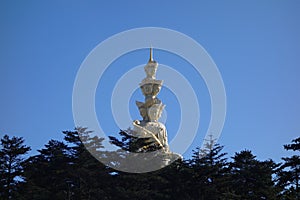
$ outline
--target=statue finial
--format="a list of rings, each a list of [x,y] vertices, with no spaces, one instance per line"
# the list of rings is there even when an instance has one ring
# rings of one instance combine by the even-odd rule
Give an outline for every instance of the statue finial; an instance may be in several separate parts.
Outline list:
[[[151,45],[150,49],[150,53],[149,62],[153,62],[153,50]]]

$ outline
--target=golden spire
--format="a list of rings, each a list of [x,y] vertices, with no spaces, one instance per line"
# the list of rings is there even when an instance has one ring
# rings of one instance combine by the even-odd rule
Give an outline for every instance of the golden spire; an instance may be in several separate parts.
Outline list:
[[[148,63],[149,62],[153,62],[153,50],[151,46],[150,49],[150,55]]]

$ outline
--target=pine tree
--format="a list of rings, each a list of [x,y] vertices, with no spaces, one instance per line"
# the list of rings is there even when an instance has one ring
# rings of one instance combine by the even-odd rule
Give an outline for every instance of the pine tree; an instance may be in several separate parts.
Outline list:
[[[25,145],[24,144],[24,139],[21,137],[14,137],[10,138],[8,135],[4,135],[1,140],[0,159],[0,198],[5,200],[6,199],[11,199],[16,198],[16,191],[20,183],[23,179],[23,167],[22,165],[24,161],[24,156],[31,148]]]
[[[300,167],[300,158],[299,153],[298,155],[294,155],[290,157],[285,157],[281,159],[285,162],[281,165],[279,173],[278,174],[278,181],[277,185],[281,188],[283,192],[280,195],[282,199],[288,199],[286,200],[292,199],[299,200],[300,198]],[[292,150],[298,152],[300,152],[300,137],[295,139],[293,139],[291,144],[284,145],[284,149],[288,150]]]
[[[102,200],[103,199],[109,199],[113,192],[110,186],[112,179],[111,175],[110,175],[113,171],[95,158],[98,156],[102,158],[105,157],[109,157],[108,152],[102,151],[103,147],[102,143],[104,139],[96,136],[92,136],[92,131],[90,131],[86,128],[79,127],[72,131],[63,131],[65,141],[67,141],[70,147],[71,157],[70,172],[72,176],[69,183],[73,185],[72,192],[72,196],[76,199],[99,199],[100,196]],[[93,154],[92,156],[91,151]]]
[[[233,162],[230,163],[231,175],[231,188],[232,194],[234,194],[240,198],[244,200],[269,199],[276,199],[276,192],[273,180],[272,175],[278,166],[278,165],[271,160],[263,161],[258,161],[251,151],[245,150],[238,153],[237,152],[233,158]]]
[[[69,176],[69,168],[68,163],[71,162],[70,158],[68,154],[68,149],[67,145],[62,142],[55,140],[50,140],[45,146],[45,148],[38,150],[39,154],[35,156],[30,157],[26,162],[25,167],[25,177],[26,183],[23,189],[23,195],[24,199],[40,200],[57,199],[65,199],[67,195],[68,189],[68,185],[67,181]]]
[[[63,131],[66,143],[54,140],[50,140],[45,146],[46,147],[38,151],[40,155],[33,156],[28,159],[26,163],[26,169],[25,173],[27,182],[24,188],[23,193],[24,199],[36,199],[40,200],[43,199],[47,200],[54,199],[59,200],[68,199],[77,200],[84,199],[95,200],[100,198],[103,199],[109,199],[111,193],[111,188],[106,185],[110,183],[111,179],[110,171],[104,165],[91,155],[87,148],[94,153],[104,153],[99,150],[103,147],[102,144],[103,139],[91,135],[92,132],[87,130],[86,128],[78,128],[74,131]]]
[[[205,144],[205,148],[201,149],[197,148],[190,162],[190,165],[193,170],[193,177],[192,186],[194,191],[193,197],[196,199],[201,199],[205,200],[210,199],[222,199],[224,195],[227,191],[228,177],[227,172],[228,174],[227,160],[225,157],[227,153],[221,153],[223,146],[219,145],[214,143],[216,142],[212,139]]]

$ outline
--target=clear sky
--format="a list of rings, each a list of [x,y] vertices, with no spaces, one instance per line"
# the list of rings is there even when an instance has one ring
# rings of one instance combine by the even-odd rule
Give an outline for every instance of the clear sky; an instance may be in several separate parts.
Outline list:
[[[62,139],[61,131],[74,129],[72,113],[72,90],[77,71],[85,58],[94,47],[110,36],[129,29],[143,27],[163,27],[179,31],[194,39],[205,48],[217,65],[224,81],[227,95],[227,116],[222,134],[218,142],[225,146],[225,150],[231,156],[237,151],[249,149],[260,159],[274,158],[278,162],[282,156],[290,155],[281,147],[300,135],[300,22],[300,2],[295,0],[251,1],[179,1],[76,1],[0,1],[0,89],[1,93],[0,106],[0,136],[6,134],[24,137],[28,145],[32,146],[34,153],[50,139]],[[115,124],[109,110],[101,109],[101,105],[109,105],[108,98],[117,78],[117,66],[123,66],[123,73],[148,61],[148,51],[142,50],[120,57],[107,71],[102,81],[106,83],[105,93],[96,92],[97,117],[106,119],[104,128],[107,133],[116,134],[119,129]],[[187,158],[196,146],[200,146],[209,121],[209,97],[202,80],[199,76],[199,86],[195,86],[196,95],[201,101],[201,117],[199,135],[187,153]],[[178,127],[179,113],[175,97],[164,87],[160,98],[167,104],[168,118],[166,124],[171,137]],[[166,52],[157,50],[154,54],[157,61],[175,68],[190,79],[194,75],[187,63]],[[144,98],[137,90],[132,97],[131,102]],[[133,118],[138,117],[136,108],[133,104],[130,110]]]

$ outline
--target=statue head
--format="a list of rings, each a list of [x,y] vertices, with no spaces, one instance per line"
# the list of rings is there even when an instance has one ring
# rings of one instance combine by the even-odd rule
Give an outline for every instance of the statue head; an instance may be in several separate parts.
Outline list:
[[[165,104],[164,106],[161,102],[160,104],[154,104],[148,109],[148,113],[149,119],[151,122],[156,122],[161,116],[162,112],[165,107]]]
[[[148,83],[141,86],[142,91],[145,96],[149,96],[152,95],[153,87],[154,86],[150,83]]]
[[[153,87],[153,95],[155,96],[159,93],[161,89],[161,85],[159,84],[154,84]]]
[[[146,66],[144,68],[147,78],[154,79],[155,79],[157,69],[158,65],[158,63],[154,61],[150,62],[148,62]]]
[[[136,104],[139,110],[140,114],[143,119],[143,120],[147,120],[148,118],[147,112],[147,108],[146,108],[144,103],[142,102],[136,101]]]

